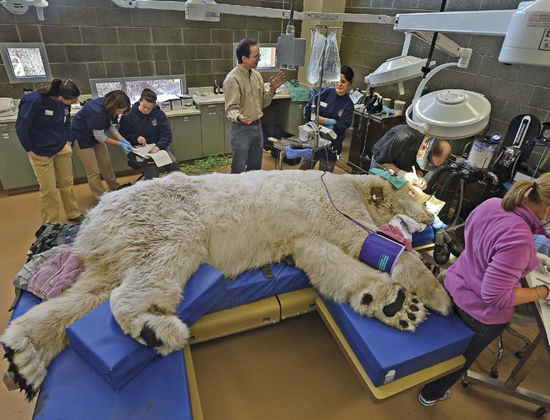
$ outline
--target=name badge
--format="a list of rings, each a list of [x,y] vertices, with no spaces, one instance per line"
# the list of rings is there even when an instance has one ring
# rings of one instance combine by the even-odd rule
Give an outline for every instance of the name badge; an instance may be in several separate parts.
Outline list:
[[[325,102],[321,101],[320,104],[322,107],[327,107],[328,104]]]
[[[48,116],[53,116],[54,114],[53,110],[45,110],[45,115]]]

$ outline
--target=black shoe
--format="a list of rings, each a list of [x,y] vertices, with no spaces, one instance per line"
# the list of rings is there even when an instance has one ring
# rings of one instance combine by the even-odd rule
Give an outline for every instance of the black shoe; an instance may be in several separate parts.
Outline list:
[[[128,183],[120,185],[119,189],[118,187],[117,190],[117,191],[122,189],[125,188],[129,187],[133,185],[132,183]]]
[[[85,217],[85,216],[82,214],[75,218],[69,218],[68,221],[75,223],[82,223],[84,221]]]

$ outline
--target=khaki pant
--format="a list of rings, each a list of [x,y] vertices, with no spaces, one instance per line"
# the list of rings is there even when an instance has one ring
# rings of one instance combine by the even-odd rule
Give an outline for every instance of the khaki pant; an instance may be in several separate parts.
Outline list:
[[[62,150],[52,157],[35,155],[35,158],[28,156],[40,187],[39,196],[40,196],[41,214],[43,223],[50,223],[59,221],[59,205],[57,197],[57,191],[56,180],[59,187],[62,202],[67,218],[72,219],[79,217],[80,213],[73,189],[73,183],[72,152],[70,144],[68,142]]]
[[[93,196],[97,199],[105,192],[105,190],[101,180],[100,173],[111,191],[116,190],[120,187],[113,170],[107,148],[104,143],[100,143],[91,148],[81,149],[78,144],[78,140],[76,140],[74,144],[75,150],[82,162],[86,171],[88,183]]]

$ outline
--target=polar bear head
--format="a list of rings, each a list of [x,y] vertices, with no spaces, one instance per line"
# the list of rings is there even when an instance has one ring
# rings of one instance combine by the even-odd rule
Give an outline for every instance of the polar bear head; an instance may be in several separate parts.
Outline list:
[[[375,175],[353,175],[359,181],[361,190],[363,194],[363,200],[370,214],[377,226],[385,225],[392,217],[398,214],[406,214],[419,222],[429,224],[434,221],[434,214],[428,211],[426,205],[430,197],[419,189],[413,186],[409,183],[395,190],[388,180]]]

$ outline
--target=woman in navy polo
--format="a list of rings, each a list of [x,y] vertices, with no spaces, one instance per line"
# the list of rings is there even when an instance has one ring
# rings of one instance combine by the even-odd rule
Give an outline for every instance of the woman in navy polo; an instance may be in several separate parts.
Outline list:
[[[16,131],[19,139],[29,158],[40,187],[40,203],[42,222],[47,223],[59,221],[59,207],[56,182],[59,186],[62,203],[67,217],[70,221],[80,222],[82,218],[73,190],[73,179],[71,137],[71,122],[70,113],[71,105],[77,101],[80,91],[77,85],[70,80],[54,79],[49,87],[43,87],[23,97],[20,102],[16,125]]]
[[[147,144],[155,144],[149,153],[155,153],[161,150],[165,150],[172,160],[171,164],[159,167],[151,161],[141,159],[133,153],[128,154],[128,163],[131,168],[143,170],[145,179],[151,179],[159,176],[160,172],[167,172],[180,171],[179,164],[169,148],[169,146],[172,141],[172,131],[167,115],[156,105],[157,99],[157,94],[150,89],[144,89],[141,94],[139,101],[134,104],[130,112],[121,117],[120,126],[120,133],[134,146],[143,146]]]
[[[336,164],[337,156],[334,152],[342,153],[342,144],[345,138],[346,129],[351,126],[354,112],[354,106],[348,92],[354,80],[354,72],[349,66],[342,66],[341,69],[340,81],[335,89],[325,89],[321,92],[319,115],[319,123],[324,126],[333,130],[337,135],[336,139],[332,140],[330,149],[321,150],[315,154],[314,161],[303,157],[298,168],[301,170],[313,169],[318,161],[320,161],[319,170],[333,172]],[[313,100],[317,106],[318,96],[314,94],[306,106],[305,114],[308,121],[311,117],[311,109]]]
[[[132,150],[132,146],[118,131],[117,125],[118,117],[130,109],[130,101],[126,93],[120,90],[114,90],[103,97],[97,98],[87,103],[75,116],[72,126],[72,136],[75,141],[74,145],[77,153],[84,164],[90,189],[93,195],[97,200],[105,191],[101,179],[100,172],[111,191],[121,188],[114,174],[106,144],[116,145],[122,148],[127,155]]]

